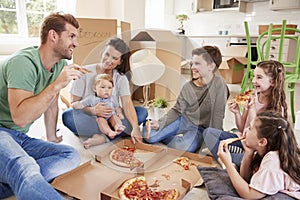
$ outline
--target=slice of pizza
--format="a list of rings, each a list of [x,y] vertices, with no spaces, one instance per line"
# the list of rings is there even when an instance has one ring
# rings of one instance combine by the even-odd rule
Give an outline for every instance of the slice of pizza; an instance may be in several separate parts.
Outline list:
[[[239,141],[245,139],[245,137],[239,137],[241,138],[236,137],[238,138],[232,138],[226,139],[226,141],[224,145],[227,149],[228,147],[228,145],[234,142]]]
[[[144,164],[134,156],[134,149],[132,148],[117,148],[110,152],[110,161],[116,165],[120,166],[121,167],[131,168],[131,169],[142,166]]]
[[[148,185],[145,177],[143,176],[139,176],[127,180],[124,182],[119,190],[119,195],[121,200],[159,200],[174,200],[178,199],[179,195],[178,189],[158,190],[159,189],[152,190]]]
[[[85,68],[79,67],[75,67],[72,69],[80,71],[82,74],[86,74],[91,73],[91,71]]]
[[[179,157],[173,160],[173,162],[177,163],[179,165],[185,169],[185,170],[189,170],[190,168],[190,162],[189,158],[185,157]]]
[[[235,97],[234,98],[235,101],[238,105],[243,106],[245,105],[247,101],[249,101],[252,94],[253,94],[253,90],[249,90],[247,91],[243,92],[245,93],[240,94]]]

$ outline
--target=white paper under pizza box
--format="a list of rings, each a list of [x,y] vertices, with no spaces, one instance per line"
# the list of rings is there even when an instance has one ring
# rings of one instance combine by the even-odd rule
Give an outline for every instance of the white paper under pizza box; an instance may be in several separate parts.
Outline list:
[[[53,187],[62,192],[72,197],[91,200],[95,199],[119,199],[118,190],[124,181],[130,178],[140,175],[144,175],[149,181],[149,185],[156,179],[162,182],[160,184],[163,189],[164,188],[171,185],[180,191],[181,197],[182,198],[190,188],[202,183],[201,177],[196,167],[197,165],[206,166],[212,166],[212,158],[198,154],[189,153],[169,148],[141,143],[134,144],[129,140],[125,139],[97,154],[95,160],[92,160],[65,174],[61,175],[52,182]],[[143,162],[145,162],[143,166],[132,170],[114,165],[109,159],[109,154],[114,148],[123,147],[136,148],[135,156]],[[185,170],[180,166],[173,162],[174,159],[181,156],[189,157],[192,163],[190,170]],[[169,175],[171,179],[167,180],[167,175]]]

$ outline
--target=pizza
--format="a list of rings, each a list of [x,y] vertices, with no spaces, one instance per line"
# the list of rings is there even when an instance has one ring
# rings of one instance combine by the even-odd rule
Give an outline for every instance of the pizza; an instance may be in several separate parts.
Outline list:
[[[179,157],[175,159],[172,161],[178,164],[186,170],[189,170],[190,168],[190,162],[189,158],[185,157]]]
[[[163,190],[151,189],[148,184],[145,177],[143,176],[139,176],[127,180],[125,181],[119,190],[119,195],[121,200],[174,200],[178,199],[179,195],[179,193],[177,189],[169,189]]]
[[[77,70],[84,74],[92,73],[91,72],[91,71],[85,68],[79,67],[81,68],[77,67],[72,68],[76,70]]]
[[[119,167],[134,168],[139,167],[143,165],[143,162],[142,162],[135,157],[134,154],[135,148],[124,147],[122,148],[117,148],[110,152],[110,161],[116,165],[121,166]]]
[[[252,94],[253,94],[253,90],[250,90],[246,91],[243,93],[239,95],[238,95],[235,97],[234,98],[235,101],[238,105],[243,106],[245,105],[247,101],[249,101]]]
[[[228,147],[228,145],[234,142],[245,139],[244,137],[239,137],[241,138],[238,137],[236,138],[232,138],[226,139],[226,140],[225,144],[224,144],[227,149]]]

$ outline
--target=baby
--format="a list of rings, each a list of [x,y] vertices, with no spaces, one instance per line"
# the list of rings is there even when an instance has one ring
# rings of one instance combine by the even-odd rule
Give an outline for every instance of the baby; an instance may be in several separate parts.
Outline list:
[[[109,117],[105,118],[101,117],[97,117],[96,121],[97,121],[100,131],[112,139],[113,138],[120,133],[125,130],[126,127],[123,125],[121,119],[124,119],[121,108],[118,105],[112,96],[113,86],[114,86],[113,81],[110,75],[106,74],[100,74],[95,77],[94,85],[93,83],[93,89],[96,93],[87,96],[83,100],[74,102],[71,105],[72,108],[77,109],[82,109],[87,106],[91,107],[103,101],[108,107],[112,107],[115,109]],[[84,148],[88,148],[91,146],[102,144],[106,141],[102,135],[96,134],[84,143]],[[110,123],[114,130],[111,129],[108,123]]]

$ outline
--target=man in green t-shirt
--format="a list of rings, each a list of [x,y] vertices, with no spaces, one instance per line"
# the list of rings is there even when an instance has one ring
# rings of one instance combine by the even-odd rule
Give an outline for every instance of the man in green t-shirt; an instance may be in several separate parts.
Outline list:
[[[56,192],[48,182],[52,180],[56,177],[76,167],[80,164],[80,157],[77,151],[68,145],[56,144],[63,139],[56,136],[56,127],[58,115],[58,99],[60,90],[64,88],[72,80],[76,80],[82,75],[80,71],[75,69],[80,69],[80,66],[73,64],[67,65],[66,59],[71,60],[74,49],[78,44],[78,34],[77,30],[79,27],[78,21],[70,14],[54,13],[46,17],[41,28],[41,45],[38,47],[30,47],[19,51],[0,63],[0,178],[0,199],[13,195],[20,199],[62,199],[58,192]],[[44,116],[45,128],[48,141],[32,138],[26,135],[31,124],[43,114]]]

